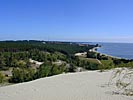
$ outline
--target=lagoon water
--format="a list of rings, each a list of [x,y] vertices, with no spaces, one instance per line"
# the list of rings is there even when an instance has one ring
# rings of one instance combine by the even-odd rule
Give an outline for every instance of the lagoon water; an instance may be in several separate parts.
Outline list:
[[[113,56],[118,57],[129,59],[133,59],[133,43],[97,43],[101,45],[101,47],[97,49],[98,52],[106,54]]]

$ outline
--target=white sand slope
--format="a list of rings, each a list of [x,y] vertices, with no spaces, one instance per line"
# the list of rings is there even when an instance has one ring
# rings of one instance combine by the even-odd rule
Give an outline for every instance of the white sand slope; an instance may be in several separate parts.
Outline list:
[[[0,100],[133,100],[133,97],[124,96],[120,95],[112,95],[112,91],[111,87],[106,86],[106,85],[108,82],[111,72],[104,72],[102,73],[94,71],[95,72],[89,71],[91,72],[85,72],[70,74],[64,74],[46,78],[39,79],[31,82],[23,83],[20,84],[3,87],[0,87]]]

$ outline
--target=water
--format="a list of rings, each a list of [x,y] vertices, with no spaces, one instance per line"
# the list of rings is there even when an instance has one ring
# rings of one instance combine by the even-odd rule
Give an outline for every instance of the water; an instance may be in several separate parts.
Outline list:
[[[106,54],[117,57],[129,59],[133,59],[133,43],[97,43],[99,44],[103,47],[98,48],[97,52],[98,50],[98,52]]]

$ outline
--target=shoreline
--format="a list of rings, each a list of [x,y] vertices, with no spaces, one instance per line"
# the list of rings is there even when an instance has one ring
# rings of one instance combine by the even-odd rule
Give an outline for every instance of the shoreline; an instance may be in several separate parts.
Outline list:
[[[99,47],[95,47],[89,50],[91,52],[100,53],[98,54],[102,55],[113,58],[120,59],[126,59],[127,61],[127,58],[118,57],[107,54],[103,53],[97,51],[98,48],[102,48],[98,46]]]

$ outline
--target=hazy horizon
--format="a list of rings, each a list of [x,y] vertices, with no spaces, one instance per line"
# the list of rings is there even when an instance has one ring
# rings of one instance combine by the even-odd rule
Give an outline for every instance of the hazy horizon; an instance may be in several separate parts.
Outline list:
[[[25,39],[13,40],[8,40],[4,39],[6,40],[0,40],[1,42],[4,41],[32,41],[30,40],[37,41],[41,41],[54,42],[75,42],[79,43],[77,42],[82,43],[129,43],[133,44],[132,42],[114,42],[116,41],[112,42],[114,41],[109,42],[103,41],[104,42],[96,41],[76,41],[62,40],[45,40],[35,39],[37,40],[32,39],[28,40],[29,39]]]
[[[133,27],[132,29],[133,23],[133,5],[132,7],[133,1],[131,0],[1,0],[0,7],[1,16],[0,17],[0,40],[37,40],[62,41],[85,42],[104,42],[129,43],[133,43]]]

